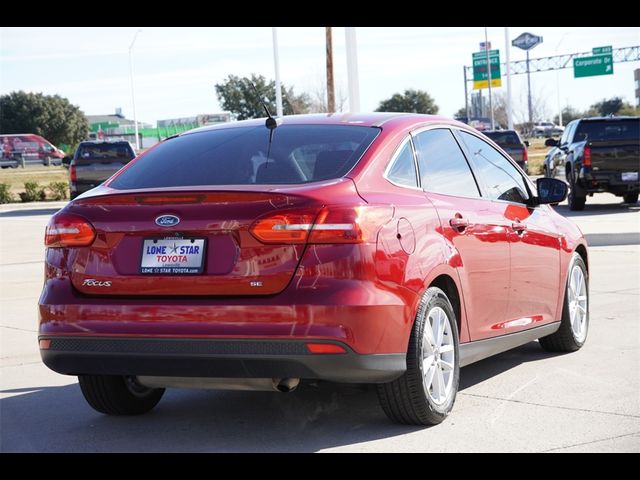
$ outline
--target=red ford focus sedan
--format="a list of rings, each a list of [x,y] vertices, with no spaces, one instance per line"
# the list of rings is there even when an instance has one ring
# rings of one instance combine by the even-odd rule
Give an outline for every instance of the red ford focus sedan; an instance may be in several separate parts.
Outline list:
[[[304,379],[377,384],[381,406],[392,420],[408,424],[439,424],[453,408],[461,367],[536,339],[549,351],[575,351],[585,343],[588,327],[588,247],[579,229],[548,206],[564,200],[566,183],[545,177],[534,186],[515,162],[490,140],[468,126],[437,116],[380,113],[290,116],[274,122],[253,120],[198,129],[168,139],[141,155],[100,186],[80,196],[52,217],[46,229],[45,283],[39,303],[39,346],[44,363],[56,372],[78,376],[82,392],[91,407],[105,414],[124,415],[146,413],[158,403],[166,387],[232,388],[291,391]]]

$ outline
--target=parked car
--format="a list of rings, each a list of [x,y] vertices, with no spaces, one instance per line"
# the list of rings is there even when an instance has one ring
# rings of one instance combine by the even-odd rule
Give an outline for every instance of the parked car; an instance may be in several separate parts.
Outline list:
[[[535,137],[545,137],[558,136],[562,135],[564,131],[564,127],[556,125],[551,122],[538,122],[533,124],[532,135]]]
[[[514,159],[518,165],[522,168],[524,172],[528,174],[528,155],[527,148],[529,145],[528,141],[523,142],[518,133],[514,130],[489,130],[482,133],[488,137]]]
[[[126,141],[109,142],[105,141],[86,141],[80,143],[69,166],[70,195],[71,199],[99,185],[110,177],[136,156],[130,143]]]
[[[10,166],[14,168],[24,162],[25,164],[60,165],[64,156],[64,152],[53,145],[41,136],[34,134],[1,134],[0,141],[2,145],[2,155],[3,159],[2,166]]]
[[[623,197],[624,203],[637,203],[640,190],[640,117],[626,117],[596,117],[580,119],[570,122],[560,140],[548,139],[544,144],[552,148],[545,157],[545,176],[552,178],[563,173],[570,186],[568,201],[571,210],[584,210],[587,195],[591,196],[595,193],[606,192]]]
[[[377,113],[371,114],[289,116],[269,123],[258,119],[196,129],[168,139],[139,156],[103,184],[78,197],[51,218],[46,230],[45,282],[39,302],[39,346],[44,363],[56,372],[77,376],[86,401],[99,412],[115,415],[140,414],[153,409],[168,386],[292,391],[303,379],[376,384],[382,408],[393,421],[410,424],[439,424],[453,409],[461,367],[539,338],[541,347],[551,351],[577,351],[585,342],[589,323],[587,243],[578,228],[547,205],[561,201],[567,194],[566,182],[542,177],[535,186],[513,161],[473,128],[439,116]]]

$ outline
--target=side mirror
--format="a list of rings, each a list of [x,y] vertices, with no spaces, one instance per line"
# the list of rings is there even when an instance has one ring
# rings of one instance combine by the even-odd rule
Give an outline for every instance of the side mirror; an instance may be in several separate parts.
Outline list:
[[[545,146],[552,147],[557,147],[559,143],[558,140],[551,138],[547,138],[545,141]]]
[[[68,156],[64,156],[62,160],[62,165],[66,167],[68,167],[70,165],[72,158]]]
[[[524,142],[523,142],[526,147],[529,147],[530,145],[529,141],[528,140],[524,140]]]
[[[538,178],[536,182],[538,194],[537,201],[540,204],[556,204],[561,202],[566,199],[568,192],[568,186],[564,181],[552,178],[543,177],[545,178]]]

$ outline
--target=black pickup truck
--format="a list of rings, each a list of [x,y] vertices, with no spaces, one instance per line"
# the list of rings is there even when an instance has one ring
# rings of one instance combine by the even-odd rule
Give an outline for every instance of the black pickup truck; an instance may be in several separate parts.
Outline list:
[[[622,196],[625,203],[637,203],[640,190],[640,117],[594,117],[574,120],[567,125],[560,140],[547,139],[545,145],[553,147],[546,156],[544,168],[546,177],[553,177],[563,173],[570,187],[568,202],[571,210],[584,210],[587,195],[591,196],[598,192],[608,192],[618,196]]]

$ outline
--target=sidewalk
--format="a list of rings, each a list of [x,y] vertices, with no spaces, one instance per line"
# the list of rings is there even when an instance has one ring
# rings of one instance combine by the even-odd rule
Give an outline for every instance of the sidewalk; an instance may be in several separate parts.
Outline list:
[[[23,210],[60,209],[64,207],[69,201],[47,201],[45,202],[38,202],[16,203],[0,204],[0,212],[6,212],[19,210]]]

